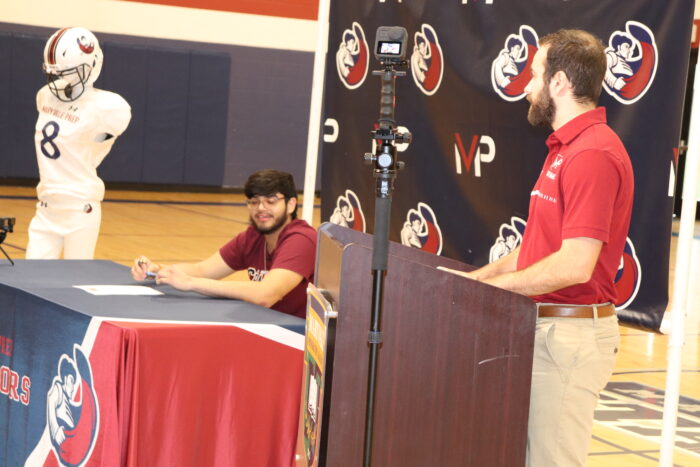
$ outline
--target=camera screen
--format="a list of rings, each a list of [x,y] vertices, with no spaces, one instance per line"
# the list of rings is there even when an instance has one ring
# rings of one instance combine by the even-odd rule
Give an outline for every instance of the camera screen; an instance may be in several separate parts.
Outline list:
[[[379,41],[377,53],[387,55],[401,55],[401,42]]]

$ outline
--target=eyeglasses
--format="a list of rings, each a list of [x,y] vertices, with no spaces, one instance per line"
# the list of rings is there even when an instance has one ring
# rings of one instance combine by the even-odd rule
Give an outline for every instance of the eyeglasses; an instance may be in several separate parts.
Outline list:
[[[255,208],[259,207],[261,203],[266,208],[270,208],[277,204],[281,200],[286,198],[284,196],[280,197],[274,196],[257,196],[259,197],[254,197],[246,200],[247,206],[251,208]]]

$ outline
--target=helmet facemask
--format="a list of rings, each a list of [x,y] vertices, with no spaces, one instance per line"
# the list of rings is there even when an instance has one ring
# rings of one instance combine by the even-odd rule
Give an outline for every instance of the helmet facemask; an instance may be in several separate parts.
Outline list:
[[[79,66],[63,70],[53,70],[51,66],[44,65],[44,71],[47,81],[48,86],[53,95],[63,102],[71,102],[77,100],[84,92],[90,77],[92,71],[91,67],[86,64],[79,65]]]

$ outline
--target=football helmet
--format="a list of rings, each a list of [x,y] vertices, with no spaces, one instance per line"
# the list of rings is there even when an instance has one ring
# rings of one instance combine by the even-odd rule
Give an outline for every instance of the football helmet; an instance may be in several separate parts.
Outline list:
[[[44,59],[43,70],[46,76],[50,91],[60,100],[64,102],[74,101],[80,97],[88,86],[92,86],[99,75],[102,67],[103,55],[97,39],[91,31],[81,27],[71,27],[58,30],[49,38],[45,46],[43,55]]]

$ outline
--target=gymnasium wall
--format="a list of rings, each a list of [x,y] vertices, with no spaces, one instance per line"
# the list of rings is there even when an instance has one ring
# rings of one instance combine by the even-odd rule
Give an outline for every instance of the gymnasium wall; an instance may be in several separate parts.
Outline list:
[[[272,167],[292,172],[299,186],[303,185],[311,80],[316,33],[317,1],[313,0],[71,0],[59,2],[47,0],[0,1],[0,95],[0,137],[4,143],[0,148],[0,178],[38,178],[33,139],[36,116],[35,93],[44,83],[41,67],[43,46],[49,35],[62,26],[79,25],[93,30],[101,42],[106,61],[96,86],[122,94],[132,106],[133,120],[98,171],[106,182],[200,185],[219,187],[240,187],[251,171]]]

